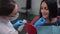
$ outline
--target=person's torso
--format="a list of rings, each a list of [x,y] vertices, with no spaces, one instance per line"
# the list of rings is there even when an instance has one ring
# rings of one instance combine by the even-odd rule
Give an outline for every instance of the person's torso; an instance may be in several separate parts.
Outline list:
[[[56,26],[52,25],[50,26],[41,26],[37,27],[37,34],[60,34],[60,26]]]
[[[39,26],[35,29],[37,29],[37,34],[60,34],[60,18],[58,18],[58,20],[54,23],[46,24],[46,23],[41,26]]]
[[[7,21],[7,24],[5,21],[1,21],[0,19],[0,34],[18,34],[18,32],[14,29],[12,24],[11,23]],[[5,23],[4,24],[4,22],[5,22]]]

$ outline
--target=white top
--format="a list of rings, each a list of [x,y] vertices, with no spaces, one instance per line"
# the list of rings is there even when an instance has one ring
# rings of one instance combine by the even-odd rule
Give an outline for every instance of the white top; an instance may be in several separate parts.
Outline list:
[[[10,21],[9,20],[5,20],[1,18],[0,19],[0,34],[18,34],[18,33],[14,28]]]

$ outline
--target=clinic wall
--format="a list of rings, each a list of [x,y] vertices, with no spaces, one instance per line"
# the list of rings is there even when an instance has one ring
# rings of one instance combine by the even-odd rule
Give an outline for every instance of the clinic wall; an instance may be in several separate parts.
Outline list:
[[[30,14],[39,15],[39,12],[41,0],[32,0],[31,5],[31,9]],[[19,11],[22,12],[26,12],[26,11],[21,9],[22,7],[26,7],[26,0],[15,0],[19,6]]]
[[[26,8],[26,0],[15,0],[19,7],[19,11],[21,12],[25,12],[27,11],[21,8]]]
[[[37,15],[39,15],[39,12],[41,0],[32,0],[32,9],[31,10],[32,14]]]

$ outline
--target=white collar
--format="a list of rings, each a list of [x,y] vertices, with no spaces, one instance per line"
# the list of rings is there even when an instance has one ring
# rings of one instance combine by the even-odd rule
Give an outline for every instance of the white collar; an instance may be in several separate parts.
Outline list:
[[[9,22],[10,22],[10,20],[6,20],[0,17],[0,23],[5,23],[5,24]]]

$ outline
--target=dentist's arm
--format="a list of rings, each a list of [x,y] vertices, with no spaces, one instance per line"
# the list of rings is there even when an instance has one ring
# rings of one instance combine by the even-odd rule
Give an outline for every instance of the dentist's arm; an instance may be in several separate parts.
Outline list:
[[[36,21],[34,25],[34,27],[36,27],[37,29],[37,27],[42,25],[46,22],[45,18],[42,17]]]

